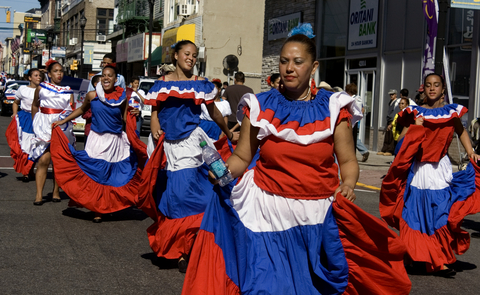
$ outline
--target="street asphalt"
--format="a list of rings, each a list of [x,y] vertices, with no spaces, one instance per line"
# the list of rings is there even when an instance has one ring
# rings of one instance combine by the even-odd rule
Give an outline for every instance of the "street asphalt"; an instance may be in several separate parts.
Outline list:
[[[50,174],[44,190],[45,204],[41,206],[33,206],[35,190],[35,182],[24,183],[19,180],[19,175],[11,167],[12,162],[4,135],[11,118],[0,116],[0,290],[0,294],[180,294],[184,277],[178,270],[175,262],[157,260],[149,246],[146,230],[152,223],[151,219],[138,209],[132,208],[112,214],[105,215],[101,224],[92,223],[93,215],[89,210],[68,208],[68,196],[62,192],[62,203],[51,203],[52,179]],[[458,257],[459,261],[454,265],[459,271],[454,278],[449,279],[423,274],[411,274],[412,288],[411,294],[480,294],[480,272],[477,267],[480,263],[480,239],[472,238],[469,251]],[[360,163],[360,178],[356,189],[357,199],[356,204],[368,212],[379,217],[378,206],[379,190],[383,176],[387,173],[392,157],[379,156],[371,152],[369,159],[366,163]],[[464,228],[470,232],[480,232],[480,217],[478,214],[465,218]],[[78,148],[84,147],[79,143]]]

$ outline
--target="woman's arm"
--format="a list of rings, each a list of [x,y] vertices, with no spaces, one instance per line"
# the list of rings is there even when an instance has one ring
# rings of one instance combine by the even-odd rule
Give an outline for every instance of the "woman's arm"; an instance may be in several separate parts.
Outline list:
[[[468,157],[476,162],[478,162],[480,158],[480,155],[477,155],[474,150],[471,144],[470,138],[467,131],[465,129],[459,118],[455,118],[454,121],[455,132],[459,135],[459,138],[461,142],[467,153]]]
[[[246,115],[242,121],[240,136],[240,138],[236,147],[233,154],[227,161],[228,166],[231,173],[234,178],[241,176],[245,171],[250,164],[257,150],[259,145],[259,141],[257,137],[259,130],[259,128],[252,126],[248,117]]]
[[[161,129],[161,128],[158,117],[158,106],[152,106],[151,117],[150,125],[151,131],[152,137],[153,135],[154,140],[158,140],[159,138],[163,133],[163,132]]]
[[[145,99],[140,93],[138,89],[133,91],[138,95],[138,96],[141,100],[142,103],[144,103]]]
[[[213,103],[206,104],[206,106],[210,116],[213,120],[228,137],[228,139],[229,139],[234,142],[238,141],[239,137],[239,136],[238,132],[231,132],[228,128],[227,124],[226,124],[223,116],[216,106],[215,107],[215,103],[211,102]]]
[[[335,127],[334,136],[334,146],[335,152],[339,165],[341,173],[342,182],[335,192],[334,197],[339,192],[349,200],[353,202],[356,198],[354,191],[355,186],[359,176],[359,168],[354,149],[353,132],[351,127],[347,120],[343,120]]]
[[[34,98],[32,104],[31,111],[32,117],[32,121],[34,118],[36,113],[38,112],[40,105],[39,97],[39,93],[41,88],[42,87],[38,86],[35,91],[34,94]]]
[[[92,91],[88,92],[84,101],[84,102],[81,107],[76,109],[68,116],[64,119],[59,121],[54,122],[53,128],[58,127],[56,126],[62,125],[80,116],[86,112],[90,109],[90,103],[91,99],[93,99],[95,95],[95,91]],[[72,94],[72,98],[73,100],[73,96]]]
[[[16,99],[15,99],[12,105],[12,111],[13,113],[11,117],[14,118],[17,114],[19,107],[20,101]]]

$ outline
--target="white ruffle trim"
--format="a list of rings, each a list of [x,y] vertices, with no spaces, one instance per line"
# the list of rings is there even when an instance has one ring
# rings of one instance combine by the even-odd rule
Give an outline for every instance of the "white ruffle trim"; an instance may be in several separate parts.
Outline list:
[[[254,181],[254,168],[245,173],[240,183],[232,189],[230,200],[240,219],[247,228],[254,232],[273,232],[284,231],[297,226],[313,225],[322,224],[329,209],[334,199],[333,196],[325,199],[308,200],[300,199],[292,199],[270,193],[259,188]]]
[[[111,163],[119,162],[129,157],[130,155],[130,144],[127,135],[124,131],[120,134],[106,133],[96,133],[95,131],[91,130],[88,136],[88,140],[85,149],[86,152],[90,158],[101,159]]]
[[[200,166],[204,163],[202,153],[202,149],[199,144],[204,140],[210,147],[215,148],[212,141],[200,127],[195,128],[187,138],[177,140],[164,140],[164,149],[167,159],[166,169],[170,171],[175,171],[188,168],[195,168]]]
[[[453,178],[452,166],[448,156],[446,154],[438,163],[422,162],[415,161],[414,165],[413,170],[414,175],[411,182],[411,186],[413,186],[419,189],[440,190],[450,186],[450,184]]]
[[[159,91],[149,92],[146,96],[146,100],[156,100],[158,95],[161,94],[168,94],[173,91],[174,91],[181,95],[192,93],[196,94],[194,95],[195,99],[202,99],[206,101],[209,101],[214,99],[218,91],[217,90],[215,86],[212,91],[213,92],[207,93],[206,93],[202,91],[198,92],[193,88],[180,90],[180,88],[176,86],[172,86],[168,88],[166,87],[162,87]]]
[[[261,110],[257,97],[253,94],[245,94],[238,105],[237,114],[237,120],[240,124],[244,117],[243,108],[248,105],[250,112],[250,121],[253,126],[260,128],[257,138],[261,140],[270,135],[272,135],[290,142],[305,145],[322,141],[333,135],[335,126],[341,109],[345,107],[352,115],[351,122],[352,126],[363,117],[361,110],[355,102],[355,99],[344,92],[331,94],[329,101],[330,121],[330,128],[312,133],[314,134],[304,135],[298,135],[295,130],[290,128],[284,129],[278,132],[275,126],[265,119],[258,120]]]

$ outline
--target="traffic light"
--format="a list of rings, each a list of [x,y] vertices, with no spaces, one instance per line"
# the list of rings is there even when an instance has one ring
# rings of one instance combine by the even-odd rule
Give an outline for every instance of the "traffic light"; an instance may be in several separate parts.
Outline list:
[[[78,60],[74,59],[76,60],[73,60],[73,63],[70,68],[72,70],[78,70]]]
[[[10,10],[7,10],[6,13],[6,23],[10,23],[11,21],[11,14]]]

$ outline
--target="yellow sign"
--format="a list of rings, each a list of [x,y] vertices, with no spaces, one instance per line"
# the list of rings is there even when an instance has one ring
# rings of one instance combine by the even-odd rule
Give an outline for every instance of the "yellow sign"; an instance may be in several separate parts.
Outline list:
[[[173,57],[174,49],[170,47],[178,42],[184,40],[189,40],[195,43],[195,24],[187,24],[189,25],[184,25],[177,28],[172,29],[165,31],[163,36],[162,49],[162,63],[170,63],[173,61]]]

